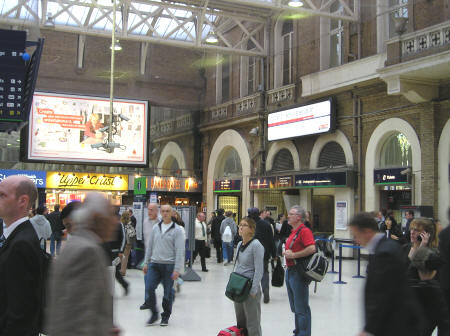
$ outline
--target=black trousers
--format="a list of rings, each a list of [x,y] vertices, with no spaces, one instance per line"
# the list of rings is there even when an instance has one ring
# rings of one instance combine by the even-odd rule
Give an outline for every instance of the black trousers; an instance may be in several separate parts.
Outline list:
[[[220,263],[223,261],[222,243],[222,240],[214,240],[214,242],[213,243],[216,250],[217,262]]]
[[[198,254],[200,256],[202,270],[206,270],[206,266],[205,253],[206,244],[205,240],[195,240],[195,249],[193,253],[193,260],[194,262]]]
[[[123,277],[120,271],[121,269],[121,264],[119,263],[115,268],[115,278],[120,284],[124,289],[126,289],[128,288],[129,284]],[[117,257],[118,257],[118,253],[113,252],[112,254],[113,260]]]

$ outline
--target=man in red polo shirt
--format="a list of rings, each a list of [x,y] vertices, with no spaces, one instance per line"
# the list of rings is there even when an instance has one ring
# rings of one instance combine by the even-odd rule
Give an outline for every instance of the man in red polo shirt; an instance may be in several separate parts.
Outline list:
[[[295,265],[295,259],[306,257],[316,252],[315,241],[311,230],[304,225],[306,214],[305,209],[300,206],[293,206],[288,213],[288,223],[292,227],[292,231],[286,242],[285,249],[285,254],[287,267],[286,274],[286,283],[291,310],[294,314],[295,320],[295,325],[294,336],[311,336],[311,313],[309,305],[309,282]]]

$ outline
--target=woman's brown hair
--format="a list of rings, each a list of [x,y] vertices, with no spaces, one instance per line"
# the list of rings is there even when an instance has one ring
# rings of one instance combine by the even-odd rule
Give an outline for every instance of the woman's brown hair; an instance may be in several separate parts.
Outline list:
[[[428,247],[433,247],[433,248],[438,246],[438,243],[436,233],[435,226],[432,221],[432,220],[425,218],[417,218],[413,219],[410,225],[410,230],[416,229],[425,231],[426,232],[430,234],[429,242],[428,243]]]

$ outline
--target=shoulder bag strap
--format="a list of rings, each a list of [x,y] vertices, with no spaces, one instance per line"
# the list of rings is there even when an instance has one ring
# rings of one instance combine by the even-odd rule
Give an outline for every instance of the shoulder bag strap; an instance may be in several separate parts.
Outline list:
[[[233,268],[233,272],[234,272],[237,260],[238,260],[238,257],[243,244],[242,241],[240,246],[239,246],[237,254],[235,260]],[[248,244],[244,246],[243,250],[244,250],[252,243],[255,238],[252,238],[248,243]]]
[[[294,243],[297,239],[300,233],[303,228],[304,227],[300,227],[300,229],[299,229],[291,242],[290,247],[289,245],[289,249],[291,249]]]

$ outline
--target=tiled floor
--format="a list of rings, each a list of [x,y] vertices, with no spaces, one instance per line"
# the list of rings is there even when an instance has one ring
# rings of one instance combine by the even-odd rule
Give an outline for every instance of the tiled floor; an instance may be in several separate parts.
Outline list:
[[[143,302],[144,291],[143,272],[136,270],[129,270],[126,278],[131,284],[130,294],[125,297],[119,284],[116,282],[115,317],[116,322],[123,330],[122,335],[133,336],[150,335],[154,336],[163,335],[207,335],[213,336],[217,335],[220,329],[235,324],[235,318],[233,305],[231,301],[225,297],[224,293],[229,274],[233,267],[215,263],[210,258],[207,266],[210,271],[205,273],[199,271],[200,267],[199,262],[194,265],[194,269],[203,279],[199,282],[184,282],[181,292],[177,295],[168,327],[153,326],[148,328],[145,323],[149,317],[149,311],[140,311],[139,307]],[[347,285],[337,285],[332,282],[338,279],[336,274],[328,274],[324,280],[318,285],[317,293],[313,293],[314,285],[310,285],[310,303],[312,314],[312,335],[317,336],[347,336],[356,335],[362,326],[362,307],[363,289],[365,280],[351,278],[356,272],[356,261],[343,261],[343,280],[347,281]],[[271,287],[271,300],[269,304],[262,304],[262,330],[264,335],[291,336],[294,324],[293,315],[290,311],[285,285],[281,288]],[[157,292],[159,305],[161,302],[162,289],[160,285]],[[365,272],[366,264],[362,262],[362,272]]]

